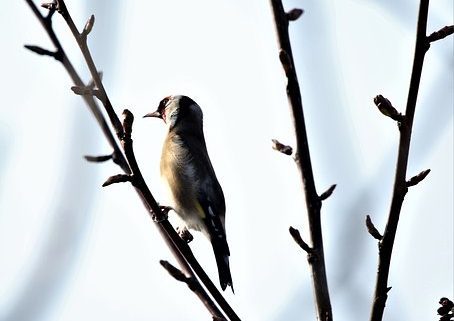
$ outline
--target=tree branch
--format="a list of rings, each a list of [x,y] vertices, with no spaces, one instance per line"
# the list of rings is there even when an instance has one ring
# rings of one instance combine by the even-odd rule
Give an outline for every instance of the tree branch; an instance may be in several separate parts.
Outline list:
[[[373,304],[370,319],[372,321],[382,321],[384,310],[389,291],[388,280],[390,265],[393,247],[402,205],[409,185],[421,181],[428,173],[428,171],[421,173],[417,179],[411,179],[408,183],[406,180],[410,143],[413,123],[422,70],[425,54],[429,47],[429,42],[426,36],[427,21],[429,0],[421,0],[419,10],[416,39],[415,53],[408,95],[405,114],[399,124],[400,136],[399,147],[393,191],[392,199],[387,224],[383,236],[379,242],[379,259]]]
[[[203,301],[205,302],[205,306],[209,307],[211,313],[217,320],[222,321],[226,321],[225,317],[218,317],[222,314],[214,303],[201,286],[197,279],[193,276],[187,276],[180,270],[167,261],[161,259],[160,263],[163,268],[174,278],[179,281],[185,283],[192,292],[196,295]]]
[[[432,42],[440,40],[454,33],[454,25],[450,25],[452,26],[446,26],[435,32],[434,32],[427,37],[428,42]]]
[[[56,9],[50,5],[47,17],[43,16],[32,0],[25,0],[37,18],[48,35],[52,43],[56,49],[52,56],[57,60],[61,62],[75,85],[81,87],[85,87],[85,85],[72,64],[67,56],[65,51],[62,46],[53,29],[52,22],[52,17]],[[83,98],[92,114],[93,114],[96,120],[113,151],[113,161],[118,165],[128,174],[130,174],[130,170],[125,158],[120,149],[103,115],[99,106],[91,96],[83,96]],[[27,49],[37,52],[33,50],[26,46]]]
[[[369,215],[367,215],[366,218],[366,226],[368,231],[371,236],[380,241],[383,237],[373,223]]]
[[[110,144],[114,149],[113,159],[123,170],[127,175],[121,174],[112,179],[114,183],[123,180],[131,182],[148,212],[152,218],[158,217],[162,219],[154,220],[160,232],[185,274],[189,275],[196,280],[195,273],[205,286],[219,306],[231,321],[239,321],[239,318],[220,293],[195,258],[190,248],[178,235],[165,216],[145,182],[138,166],[134,155],[131,135],[133,118],[132,114],[125,109],[124,115],[125,121],[121,123],[112,106],[102,83],[100,74],[96,68],[87,45],[86,38],[94,24],[94,17],[90,18],[85,27],[83,32],[79,33],[69,13],[63,0],[42,5],[50,11],[48,17],[43,17],[37,8],[31,0],[25,0],[40,21],[42,25],[57,48],[57,52],[63,57],[61,60],[77,88],[84,99],[90,107]],[[85,86],[70,62],[52,28],[51,19],[54,11],[58,11],[63,16],[78,44],[89,68],[94,85]],[[103,104],[124,150],[124,156],[112,135],[108,126],[93,97],[95,89],[96,95]],[[208,305],[206,299],[202,301],[213,316],[213,319],[223,320],[225,318],[219,310],[215,311]]]
[[[332,321],[332,312],[326,275],[324,254],[320,212],[322,202],[316,191],[311,162],[302,104],[301,94],[296,73],[288,29],[290,17],[299,17],[302,12],[293,10],[288,14],[284,11],[282,0],[271,0],[271,4],[273,12],[279,45],[279,57],[288,80],[286,89],[291,111],[297,144],[294,156],[295,160],[304,188],[309,223],[309,227],[312,244],[311,251],[312,251],[311,258],[308,260],[312,275],[312,280],[315,296],[316,308],[318,320],[328,321]]]

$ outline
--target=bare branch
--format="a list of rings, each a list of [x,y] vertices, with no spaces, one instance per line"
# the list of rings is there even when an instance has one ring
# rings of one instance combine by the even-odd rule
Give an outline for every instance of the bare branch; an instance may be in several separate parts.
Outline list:
[[[406,186],[409,187],[417,185],[419,183],[426,178],[426,177],[430,172],[432,170],[428,169],[421,172],[415,176],[414,176],[409,180],[406,182]]]
[[[172,277],[181,282],[183,282],[189,285],[190,281],[190,277],[186,277],[182,271],[177,268],[167,261],[165,260],[160,260],[160,264],[164,267],[163,268],[167,270],[167,271]]]
[[[368,231],[371,236],[380,241],[383,237],[373,223],[369,215],[366,215],[366,226]]]
[[[99,90],[90,88],[91,87],[85,86],[72,86],[71,89],[76,95],[83,95],[94,96],[101,100],[102,96]]]
[[[57,6],[57,10],[62,16],[65,20],[73,35],[77,42],[87,64],[87,65],[97,89],[99,90],[99,95],[97,97],[103,104],[111,122],[116,132],[117,136],[121,138],[123,135],[123,129],[119,119],[115,112],[113,107],[108,97],[94,62],[87,44],[87,40],[78,30],[72,18],[67,9],[65,2],[62,0],[56,0]],[[90,25],[90,18],[87,24]],[[94,16],[93,21],[94,23]]]
[[[93,162],[98,163],[107,161],[112,159],[113,158],[113,154],[110,154],[108,155],[95,156],[85,155],[84,158],[89,162]]]
[[[332,185],[324,192],[319,196],[319,199],[322,201],[326,200],[327,198],[331,196],[337,185],[335,184]]]
[[[383,315],[389,291],[388,282],[391,258],[401,210],[404,198],[408,190],[406,178],[412,129],[421,76],[425,54],[429,47],[426,35],[427,23],[429,0],[421,0],[420,3],[417,28],[415,52],[406,107],[405,116],[402,120],[399,127],[400,138],[392,198],[387,224],[380,243],[379,250],[379,259],[376,282],[370,321],[382,321]]]
[[[308,261],[312,275],[312,282],[314,290],[317,315],[318,320],[328,321],[332,321],[332,311],[326,274],[321,223],[321,201],[317,193],[314,179],[305,122],[300,88],[296,72],[288,30],[289,22],[289,17],[284,10],[281,0],[270,0],[274,17],[279,47],[279,58],[281,62],[287,78],[287,83],[286,90],[291,112],[294,128],[296,140],[296,147],[294,153],[294,157],[300,177],[304,189],[311,241],[313,254],[308,256]],[[295,19],[298,15],[298,12],[293,12]],[[314,257],[318,258],[316,260],[312,259]]]
[[[55,52],[55,59],[61,62],[75,85],[81,87],[85,86],[83,82],[68,57],[53,29],[52,22],[52,17],[57,8],[57,6],[55,2],[44,4],[42,6],[49,10],[48,16],[44,17],[32,0],[25,0],[36,17],[46,32],[56,49]],[[129,166],[114,137],[98,105],[92,96],[85,95],[87,96],[82,96],[87,105],[94,116],[107,140],[114,151],[112,159],[118,165],[127,173],[130,174]]]
[[[57,52],[53,51],[50,51],[41,47],[33,45],[24,45],[25,48],[39,55],[49,56],[55,58],[56,60],[58,56]]]
[[[228,321],[222,315],[216,306],[211,299],[202,288],[195,276],[191,276],[187,277],[182,271],[174,266],[166,260],[160,260],[161,265],[172,277],[178,281],[185,283],[191,291],[204,301],[206,302],[205,306],[209,305],[212,311],[213,320]]]
[[[291,226],[289,228],[289,232],[293,238],[296,243],[305,251],[309,254],[311,254],[313,253],[313,249],[303,240],[298,229],[296,229]]]
[[[446,26],[435,32],[434,32],[427,37],[428,42],[434,42],[442,39],[454,33],[454,25],[449,25],[451,26]]]
[[[91,31],[94,25],[95,20],[95,16],[93,15],[91,15],[89,19],[88,19],[84,28],[82,32],[81,36],[86,38]]]
[[[139,169],[133,151],[131,136],[125,137],[123,127],[109,100],[87,46],[86,40],[78,31],[69,13],[63,0],[44,5],[51,10],[57,10],[66,21],[84,56],[93,79],[94,85],[85,86],[70,62],[52,28],[51,21],[52,11],[45,19],[31,0],[25,0],[38,18],[56,47],[63,57],[61,60],[77,87],[85,87],[98,90],[102,101],[113,126],[122,144],[127,162],[111,133],[103,115],[90,94],[82,96],[89,106],[98,121],[114,150],[112,159],[119,164],[129,177],[133,174],[133,185],[149,214],[162,212],[160,208],[147,186]],[[185,273],[192,275],[194,271],[219,305],[224,310],[230,321],[239,321],[240,319],[219,292],[195,258],[191,250],[185,242],[181,240],[169,222],[165,219],[157,223],[159,231]],[[209,302],[205,300],[198,293],[199,297],[213,316],[219,319],[225,318],[218,309],[213,309]],[[116,180],[127,179],[122,176]]]
[[[273,149],[286,155],[292,155],[293,151],[292,147],[288,145],[285,145],[281,143],[277,140],[276,139],[272,139],[272,147]]]
[[[116,183],[131,182],[132,182],[133,179],[131,175],[122,174],[118,174],[110,177],[102,184],[102,187],[105,187]]]

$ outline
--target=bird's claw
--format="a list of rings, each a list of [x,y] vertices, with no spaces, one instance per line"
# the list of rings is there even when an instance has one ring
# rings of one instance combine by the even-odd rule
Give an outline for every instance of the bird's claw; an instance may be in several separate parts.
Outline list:
[[[173,208],[169,206],[159,206],[160,210],[160,212],[159,213],[155,213],[154,210],[151,215],[153,221],[159,223],[168,219],[168,212],[171,210],[173,210]]]
[[[186,227],[177,227],[176,230],[181,239],[187,243],[189,243],[193,240],[193,236],[192,235]]]

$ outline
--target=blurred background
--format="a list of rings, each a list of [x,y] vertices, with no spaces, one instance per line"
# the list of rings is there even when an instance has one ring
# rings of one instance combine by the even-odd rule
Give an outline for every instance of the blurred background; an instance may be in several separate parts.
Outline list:
[[[205,134],[210,155],[226,197],[228,235],[235,295],[226,290],[225,296],[242,319],[256,321],[314,320],[313,296],[306,257],[287,233],[290,224],[307,235],[307,222],[301,185],[292,159],[270,149],[273,137],[292,145],[294,140],[271,10],[268,1],[112,1],[68,1],[67,6],[80,29],[91,13],[97,18],[88,42],[117,113],[128,107],[136,116],[133,133],[137,158],[153,194],[165,204],[159,178],[159,158],[166,127],[159,121],[140,117],[156,108],[162,98],[170,94],[188,94],[203,107],[205,118]],[[0,321],[147,320],[209,320],[209,314],[187,287],[175,281],[159,265],[160,258],[175,262],[131,186],[123,183],[101,189],[106,178],[121,171],[113,163],[89,164],[81,156],[107,154],[111,151],[83,100],[70,91],[71,81],[60,63],[24,50],[23,44],[35,44],[51,49],[51,43],[25,1],[10,1],[0,12],[1,67],[0,174]],[[377,267],[377,243],[365,231],[365,215],[369,213],[379,230],[383,231],[390,203],[399,134],[395,123],[377,112],[372,98],[379,93],[388,98],[399,111],[404,111],[413,60],[418,1],[284,1],[285,8],[301,7],[306,13],[289,27],[301,88],[316,183],[319,194],[333,184],[338,184],[334,194],[323,204],[322,217],[329,286],[335,320],[368,320]],[[385,312],[385,320],[435,320],[440,296],[454,297],[453,254],[453,36],[433,44],[426,56],[417,106],[408,173],[409,178],[430,167],[430,175],[406,195],[394,249],[389,283],[392,287]],[[90,79],[75,42],[59,14],[53,20],[58,36],[86,82]],[[453,23],[453,1],[439,0],[430,4],[428,33]],[[214,282],[218,283],[215,263],[209,242],[197,233],[191,247]]]

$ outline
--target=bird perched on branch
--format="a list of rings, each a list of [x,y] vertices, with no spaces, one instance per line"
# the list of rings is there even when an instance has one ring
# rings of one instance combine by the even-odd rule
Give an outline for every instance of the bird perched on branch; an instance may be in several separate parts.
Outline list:
[[[201,232],[211,241],[218,269],[220,283],[223,291],[229,284],[233,292],[232,280],[229,265],[229,258],[230,254],[225,232],[225,202],[223,192],[215,174],[207,150],[203,130],[203,114],[199,105],[187,96],[179,95],[165,97],[160,103],[157,110],[144,116],[160,118],[166,123],[168,130],[163,146],[160,165],[161,175],[165,184],[168,189],[172,207],[186,225],[180,232],[180,235],[187,231],[186,227]]]

